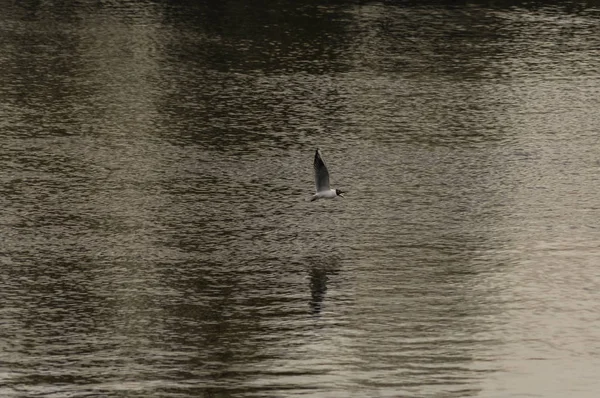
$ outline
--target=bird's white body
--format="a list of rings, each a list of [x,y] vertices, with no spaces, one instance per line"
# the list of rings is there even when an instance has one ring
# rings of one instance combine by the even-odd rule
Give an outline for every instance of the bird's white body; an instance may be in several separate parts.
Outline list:
[[[311,201],[313,201],[319,199],[327,198],[328,199],[332,199],[338,196],[335,189],[328,189],[330,190],[326,190],[318,192],[317,192],[312,196]]]

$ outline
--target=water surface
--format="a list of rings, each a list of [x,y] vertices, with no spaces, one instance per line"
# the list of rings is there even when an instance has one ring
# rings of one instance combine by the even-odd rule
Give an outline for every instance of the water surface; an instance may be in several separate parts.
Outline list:
[[[254,8],[242,2],[144,2],[60,3],[18,2],[0,7],[0,222],[0,395],[8,397],[248,397],[252,396],[375,397],[595,397],[600,389],[600,274],[597,267],[600,250],[599,134],[600,82],[598,4],[584,3],[465,5],[377,2],[293,3],[270,1]],[[305,202],[313,191],[312,159],[315,147],[321,148],[331,173],[332,186],[349,191],[344,200]]]

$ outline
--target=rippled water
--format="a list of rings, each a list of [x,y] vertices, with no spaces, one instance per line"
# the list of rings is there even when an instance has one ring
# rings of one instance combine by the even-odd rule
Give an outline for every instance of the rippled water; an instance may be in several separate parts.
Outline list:
[[[593,2],[508,3],[424,6],[419,2],[265,2],[259,7],[240,2],[25,2],[0,6],[0,222],[0,395],[4,397],[231,397],[236,396],[393,397],[595,397],[600,389],[600,229],[600,134],[599,5]],[[321,148],[331,173],[332,185],[348,191],[345,200],[306,202],[313,190],[312,159],[315,147]]]

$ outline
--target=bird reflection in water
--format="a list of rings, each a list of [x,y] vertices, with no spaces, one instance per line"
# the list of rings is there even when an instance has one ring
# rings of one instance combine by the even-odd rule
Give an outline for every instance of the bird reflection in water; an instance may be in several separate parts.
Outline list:
[[[322,310],[326,292],[328,287],[328,283],[331,275],[335,275],[338,271],[337,266],[338,262],[337,258],[313,258],[308,262],[310,263],[309,274],[309,283],[311,294],[311,299],[309,303],[312,315],[319,315]]]

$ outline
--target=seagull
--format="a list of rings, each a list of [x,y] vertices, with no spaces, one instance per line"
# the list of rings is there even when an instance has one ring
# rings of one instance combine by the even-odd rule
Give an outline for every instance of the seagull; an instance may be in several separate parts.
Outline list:
[[[336,189],[331,189],[329,181],[329,173],[325,164],[321,156],[320,150],[317,148],[315,152],[314,163],[315,181],[316,193],[312,196],[310,200],[311,202],[322,198],[332,199],[338,196],[343,197],[344,190]]]

